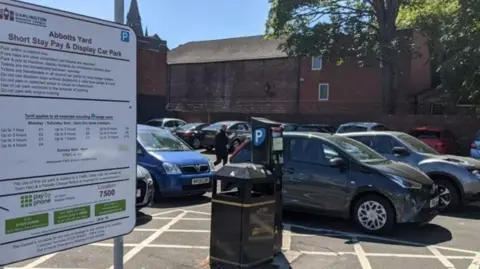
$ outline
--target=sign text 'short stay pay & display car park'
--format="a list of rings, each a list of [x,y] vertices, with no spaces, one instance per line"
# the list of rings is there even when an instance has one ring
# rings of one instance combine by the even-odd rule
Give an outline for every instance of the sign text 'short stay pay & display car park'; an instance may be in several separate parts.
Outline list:
[[[126,26],[16,1],[0,0],[0,193],[0,266],[22,260],[94,242],[129,233],[135,226],[136,128],[136,39],[133,31]]]

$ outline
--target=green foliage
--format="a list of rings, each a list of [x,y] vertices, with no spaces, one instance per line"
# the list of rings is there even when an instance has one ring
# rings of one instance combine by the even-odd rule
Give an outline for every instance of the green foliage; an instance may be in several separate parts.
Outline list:
[[[458,99],[474,101],[478,103],[480,99],[480,1],[476,0],[414,0],[411,6],[402,8],[397,19],[397,24],[403,27],[410,27],[416,29],[428,38],[432,59],[436,63],[441,80],[440,88],[451,93],[451,95]]]

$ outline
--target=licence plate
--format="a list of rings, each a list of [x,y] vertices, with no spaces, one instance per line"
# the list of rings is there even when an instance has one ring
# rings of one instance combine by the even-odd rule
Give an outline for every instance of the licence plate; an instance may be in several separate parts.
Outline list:
[[[214,134],[210,134],[205,137],[211,138],[214,138],[216,136]]]
[[[436,197],[430,200],[430,207],[432,208],[437,206],[439,202],[439,197]]]
[[[136,191],[136,197],[141,197],[141,191],[142,190],[138,189]]]
[[[210,178],[195,178],[193,179],[192,180],[192,185],[196,185],[209,183],[210,182]]]

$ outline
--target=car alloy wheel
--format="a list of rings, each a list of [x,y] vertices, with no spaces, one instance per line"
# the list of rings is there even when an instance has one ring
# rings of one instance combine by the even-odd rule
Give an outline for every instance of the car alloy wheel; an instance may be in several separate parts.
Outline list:
[[[385,208],[379,203],[375,201],[369,200],[363,202],[358,208],[357,213],[357,217],[359,224],[368,230],[373,231],[377,231],[383,228],[387,222],[387,213]]]
[[[201,144],[200,140],[198,138],[194,138],[193,142],[192,140],[192,146],[195,148],[193,149],[197,149],[200,148],[200,144]]]
[[[240,144],[241,143],[237,140],[235,140],[234,142],[233,140],[232,146],[232,150],[235,150]]]
[[[450,204],[452,200],[452,196],[450,191],[447,187],[442,185],[438,185],[439,195],[439,206],[438,204],[439,209],[443,209],[447,208]]]

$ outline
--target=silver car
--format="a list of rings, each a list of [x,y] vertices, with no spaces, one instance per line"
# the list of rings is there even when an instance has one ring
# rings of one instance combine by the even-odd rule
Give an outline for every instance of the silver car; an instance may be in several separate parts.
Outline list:
[[[338,135],[350,137],[367,145],[390,160],[396,161],[408,164],[419,169],[428,175],[438,186],[440,194],[440,203],[439,208],[444,211],[453,211],[459,208],[463,204],[471,201],[480,200],[480,161],[472,158],[441,154],[436,151],[423,142],[405,133],[399,132],[387,131],[385,132],[361,132],[341,134],[336,134]]]

